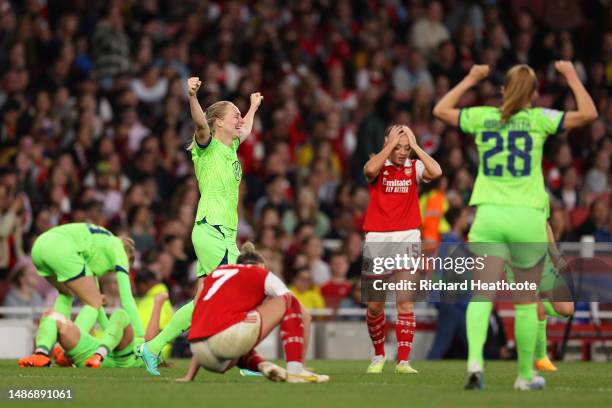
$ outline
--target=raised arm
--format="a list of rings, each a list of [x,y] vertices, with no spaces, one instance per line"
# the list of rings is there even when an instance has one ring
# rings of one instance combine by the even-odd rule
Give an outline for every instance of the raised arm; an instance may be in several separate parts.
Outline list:
[[[144,331],[138,314],[136,305],[132,293],[130,279],[127,270],[125,271],[117,271],[115,274],[118,286],[120,298],[121,306],[127,313],[129,317],[135,333],[136,337],[144,337]]]
[[[459,126],[459,116],[460,110],[455,107],[457,105],[461,98],[469,89],[477,84],[489,74],[489,65],[473,65],[469,73],[435,105],[433,112],[434,116],[448,124],[455,126]]]
[[[408,126],[403,126],[404,132],[408,134],[410,148],[415,152],[418,158],[422,161],[424,165],[423,178],[426,181],[430,181],[436,179],[442,175],[442,170],[438,162],[434,159],[421,148],[417,144],[415,135]]]
[[[255,115],[263,99],[262,94],[258,92],[250,95],[250,107],[243,119],[243,124],[240,130],[239,137],[240,143],[247,139],[251,133],[253,125]]]
[[[198,144],[205,147],[210,142],[211,134],[204,111],[203,111],[197,98],[197,92],[201,86],[201,82],[198,77],[192,77],[187,80],[188,90],[188,97],[190,108],[191,116],[195,126],[195,132],[194,136]]]
[[[598,115],[597,109],[594,102],[580,80],[571,61],[556,61],[555,67],[566,79],[569,86],[576,100],[577,107],[577,111],[572,111],[566,112],[565,118],[563,122],[563,128],[569,129],[583,126],[595,120]]]
[[[364,166],[364,175],[369,184],[374,181],[391,153],[395,148],[399,141],[400,137],[404,132],[403,128],[400,126],[394,126],[390,131],[383,149],[378,153],[370,158]]]

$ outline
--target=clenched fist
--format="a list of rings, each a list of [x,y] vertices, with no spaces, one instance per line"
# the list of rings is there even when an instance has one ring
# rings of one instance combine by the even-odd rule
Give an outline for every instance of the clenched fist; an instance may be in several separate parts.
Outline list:
[[[477,83],[488,76],[489,75],[489,71],[490,69],[488,65],[473,65],[470,70],[468,76],[472,79]]]
[[[260,105],[263,99],[264,99],[261,93],[257,92],[256,93],[252,93],[250,96],[250,101],[251,107],[257,109]]]
[[[560,60],[555,62],[555,69],[561,73],[565,78],[569,78],[571,76],[577,76],[574,65],[571,61]]]
[[[202,83],[199,79],[199,77],[190,77],[187,81],[188,88],[188,92],[189,96],[195,96],[200,87]]]

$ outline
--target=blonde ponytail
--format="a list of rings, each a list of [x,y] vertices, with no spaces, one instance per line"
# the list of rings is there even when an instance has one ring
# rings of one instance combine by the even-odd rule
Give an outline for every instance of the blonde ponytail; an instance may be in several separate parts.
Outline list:
[[[528,106],[534,93],[537,89],[538,84],[536,76],[533,70],[528,65],[520,64],[512,67],[507,73],[505,79],[502,105],[500,109],[501,113],[501,119],[502,123],[506,122],[513,115],[522,109]]]

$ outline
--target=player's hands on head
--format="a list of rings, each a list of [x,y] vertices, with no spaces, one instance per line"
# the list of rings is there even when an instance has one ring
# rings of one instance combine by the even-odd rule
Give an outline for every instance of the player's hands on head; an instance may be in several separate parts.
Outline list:
[[[199,78],[200,77],[191,77],[187,80],[188,90],[189,96],[195,96],[200,87],[202,83]]]
[[[482,79],[486,78],[489,74],[490,69],[488,65],[480,65],[476,64],[471,67],[469,74],[468,72],[468,77],[470,78],[476,83],[480,82]]]
[[[577,76],[574,65],[571,61],[561,60],[555,62],[555,69],[560,73],[566,78],[567,78],[571,76]]]
[[[403,134],[408,136],[409,143],[409,147],[412,149],[417,146],[416,136],[414,134],[411,129],[407,126],[403,126]]]
[[[387,137],[386,143],[391,146],[394,147],[399,143],[399,140],[402,135],[404,135],[404,130],[402,126],[398,125],[394,125],[391,129]]]
[[[250,96],[250,101],[251,107],[255,108],[256,109],[259,107],[264,98],[259,92],[255,92],[257,93],[252,93]]]

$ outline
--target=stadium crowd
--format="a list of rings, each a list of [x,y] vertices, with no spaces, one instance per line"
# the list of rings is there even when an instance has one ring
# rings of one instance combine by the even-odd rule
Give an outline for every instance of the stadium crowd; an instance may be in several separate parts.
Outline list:
[[[442,164],[444,176],[420,191],[424,241],[439,242],[458,219],[468,224],[472,212],[467,206],[478,160],[471,137],[432,118],[432,107],[476,62],[489,64],[492,75],[463,99],[462,105],[497,104],[505,70],[518,62],[531,65],[539,75],[539,105],[568,111],[576,102],[553,66],[554,59],[572,60],[598,107],[600,118],[590,127],[552,137],[546,144],[544,174],[552,205],[551,222],[557,240],[570,242],[591,234],[597,241],[612,242],[611,182],[612,126],[612,5],[605,2],[537,0],[428,1],[414,0],[187,1],[149,0],[107,1],[0,1],[0,305],[40,305],[51,288],[39,280],[26,256],[38,234],[65,222],[89,221],[134,238],[138,254],[133,270],[142,297],[158,282],[167,285],[175,305],[194,297],[195,259],[190,236],[199,195],[187,146],[193,134],[186,95],[186,78],[197,75],[204,82],[200,95],[203,107],[221,99],[233,100],[243,113],[248,110],[249,94],[260,90],[265,98],[257,116],[253,134],[239,149],[243,172],[238,240],[253,240],[266,257],[273,271],[284,279],[306,307],[360,306],[359,276],[361,268],[362,225],[369,194],[361,169],[369,156],[382,148],[384,128],[390,123],[409,124],[421,145]],[[118,300],[116,287],[110,278],[102,281],[109,305]]]

